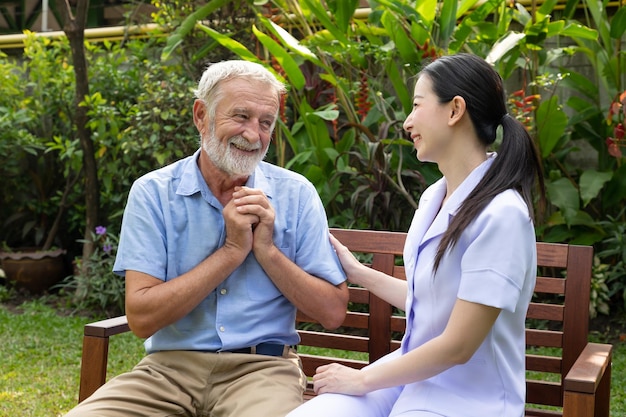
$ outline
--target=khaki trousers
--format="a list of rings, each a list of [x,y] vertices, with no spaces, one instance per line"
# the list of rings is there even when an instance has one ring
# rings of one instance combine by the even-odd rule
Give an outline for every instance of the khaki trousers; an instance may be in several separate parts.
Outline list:
[[[301,369],[301,362],[293,349],[286,358],[251,354],[194,352],[190,351],[173,351],[153,353],[147,356],[131,371],[111,379],[91,396],[68,413],[67,417],[81,417],[96,416],[101,417],[160,416],[237,417],[282,417],[302,403],[302,395],[306,386],[306,378]]]

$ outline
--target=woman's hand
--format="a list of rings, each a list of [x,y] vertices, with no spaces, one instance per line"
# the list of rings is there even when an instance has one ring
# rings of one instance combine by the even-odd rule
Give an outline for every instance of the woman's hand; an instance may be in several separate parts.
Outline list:
[[[339,364],[335,363],[317,367],[316,374],[313,378],[314,386],[314,390],[316,394],[320,394],[328,392],[345,394],[350,395],[363,395],[368,392],[363,381],[364,372],[363,371],[347,367]]]
[[[354,284],[363,285],[360,281],[364,265],[359,262],[346,246],[345,246],[336,238],[331,233],[330,240],[336,252],[348,279],[348,281]]]

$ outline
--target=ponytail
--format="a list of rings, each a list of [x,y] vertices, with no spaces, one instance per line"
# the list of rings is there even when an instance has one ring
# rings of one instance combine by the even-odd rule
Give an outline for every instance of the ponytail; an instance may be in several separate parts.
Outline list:
[[[539,207],[541,212],[545,204],[545,189],[541,161],[534,142],[523,125],[506,112],[499,121],[503,130],[503,139],[496,158],[482,179],[461,205],[456,216],[454,216],[438,247],[434,263],[434,273],[437,270],[446,251],[454,247],[464,230],[480,213],[491,201],[495,196],[506,190],[511,189],[518,191],[527,205],[531,217],[534,221],[533,189],[538,185],[539,193]]]

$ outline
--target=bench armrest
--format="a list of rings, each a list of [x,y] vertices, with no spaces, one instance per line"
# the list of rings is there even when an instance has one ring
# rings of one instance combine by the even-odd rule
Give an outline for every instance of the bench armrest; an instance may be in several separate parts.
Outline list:
[[[586,416],[609,417],[610,384],[611,374],[612,345],[595,343],[588,343],[566,376],[563,383],[564,391],[564,400],[563,417],[573,417]]]
[[[89,396],[105,383],[108,358],[109,337],[118,334],[130,331],[127,321],[126,316],[122,316],[87,324],[84,328],[83,345],[80,376],[79,402],[81,402]]]

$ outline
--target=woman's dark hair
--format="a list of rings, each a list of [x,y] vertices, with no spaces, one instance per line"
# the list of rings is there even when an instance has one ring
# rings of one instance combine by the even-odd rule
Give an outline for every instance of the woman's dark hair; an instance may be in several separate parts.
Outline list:
[[[530,215],[534,220],[533,191],[538,184],[540,205],[542,208],[545,200],[545,190],[541,162],[537,149],[525,126],[508,114],[502,79],[498,73],[482,58],[469,54],[457,54],[439,58],[428,65],[420,72],[419,76],[425,75],[430,79],[434,93],[438,96],[440,104],[449,102],[457,95],[465,100],[467,111],[480,141],[486,146],[493,144],[496,138],[496,130],[501,124],[503,136],[498,155],[482,179],[461,205],[442,238],[435,257],[434,271],[436,271],[446,251],[457,243],[463,231],[489,203],[498,194],[508,189],[518,190],[527,205]]]

